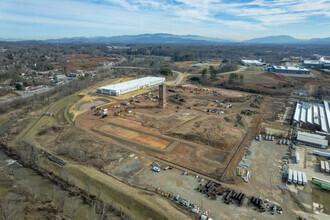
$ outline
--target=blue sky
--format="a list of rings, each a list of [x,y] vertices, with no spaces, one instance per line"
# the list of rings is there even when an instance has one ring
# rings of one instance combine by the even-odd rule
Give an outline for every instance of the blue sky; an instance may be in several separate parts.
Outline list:
[[[227,39],[242,40],[272,35],[290,35],[297,38],[305,39],[319,37],[330,37],[330,0],[302,0],[298,1],[290,0],[0,0],[0,38],[44,39],[55,38],[85,36],[85,37],[127,35],[149,33],[167,33],[183,35],[188,34]]]

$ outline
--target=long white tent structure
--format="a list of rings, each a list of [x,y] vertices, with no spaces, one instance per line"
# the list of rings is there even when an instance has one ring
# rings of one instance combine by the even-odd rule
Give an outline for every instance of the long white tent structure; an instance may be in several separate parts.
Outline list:
[[[329,133],[330,131],[330,104],[328,101],[324,100],[322,104],[314,103],[297,103],[293,119],[293,123],[298,123],[301,125],[306,124],[310,125],[314,125],[317,129],[318,130]]]
[[[97,93],[105,94],[113,96],[119,96],[126,93],[142,89],[146,89],[154,87],[164,83],[165,81],[165,77],[144,77],[142,78],[128,81],[116,84],[97,88]]]

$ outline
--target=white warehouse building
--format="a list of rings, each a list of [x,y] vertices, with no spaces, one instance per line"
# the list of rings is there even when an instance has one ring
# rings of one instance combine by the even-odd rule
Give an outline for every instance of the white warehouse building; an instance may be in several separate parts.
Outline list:
[[[126,93],[142,89],[146,89],[154,87],[164,83],[165,81],[165,77],[144,77],[142,78],[128,81],[116,84],[97,88],[97,93],[105,94],[113,96],[119,96]]]
[[[241,62],[244,66],[261,66],[265,64],[259,60],[248,60],[242,59]]]

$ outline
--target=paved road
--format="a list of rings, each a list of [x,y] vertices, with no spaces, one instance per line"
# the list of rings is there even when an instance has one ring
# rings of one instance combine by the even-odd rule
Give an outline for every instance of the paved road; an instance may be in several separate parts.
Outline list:
[[[220,73],[220,75],[227,75],[233,73],[237,73],[245,71],[247,68],[246,66],[240,66],[240,69],[233,71],[228,72]]]
[[[177,85],[181,83],[181,82],[185,76],[182,72],[174,71],[172,69],[172,72],[178,75],[177,77],[173,82],[174,85]]]
[[[47,87],[47,88],[37,90],[29,92],[22,93],[24,94],[22,95],[21,96],[8,99],[1,101],[0,100],[0,104],[4,104],[9,103],[15,100],[28,98],[33,96],[36,95],[37,95],[49,92],[50,91],[55,88],[52,87],[50,88]]]
[[[141,67],[127,66],[112,66],[111,69],[149,69],[151,68]]]

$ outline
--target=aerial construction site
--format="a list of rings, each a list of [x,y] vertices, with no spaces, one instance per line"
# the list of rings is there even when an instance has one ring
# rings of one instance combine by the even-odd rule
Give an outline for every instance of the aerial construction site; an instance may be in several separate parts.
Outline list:
[[[16,109],[0,114],[1,147],[12,159],[0,160],[0,165],[6,167],[16,163],[16,169],[30,168],[68,193],[66,201],[76,199],[78,208],[72,207],[72,202],[63,203],[63,193],[47,189],[31,193],[40,194],[51,191],[35,209],[45,210],[43,203],[50,207],[55,216],[67,217],[68,210],[85,210],[85,217],[91,219],[292,219],[299,218],[326,219],[330,212],[329,201],[329,161],[328,144],[329,102],[325,95],[322,99],[307,98],[309,93],[302,89],[296,91],[295,86],[310,88],[313,92],[322,90],[313,86],[320,81],[325,85],[330,78],[312,70],[319,78],[290,78],[275,72],[266,72],[258,67],[236,66],[235,70],[221,73],[211,80],[213,69],[233,65],[229,61],[189,62],[170,62],[164,71],[172,74],[147,74],[149,67],[123,66],[119,65],[123,57],[97,59],[93,56],[77,55],[71,57],[66,65],[84,66],[92,62],[86,75],[60,81],[49,96],[33,95],[33,104],[18,105]],[[27,175],[8,170],[23,179]],[[152,56],[150,62],[161,58]],[[100,69],[93,69],[101,63]]]

